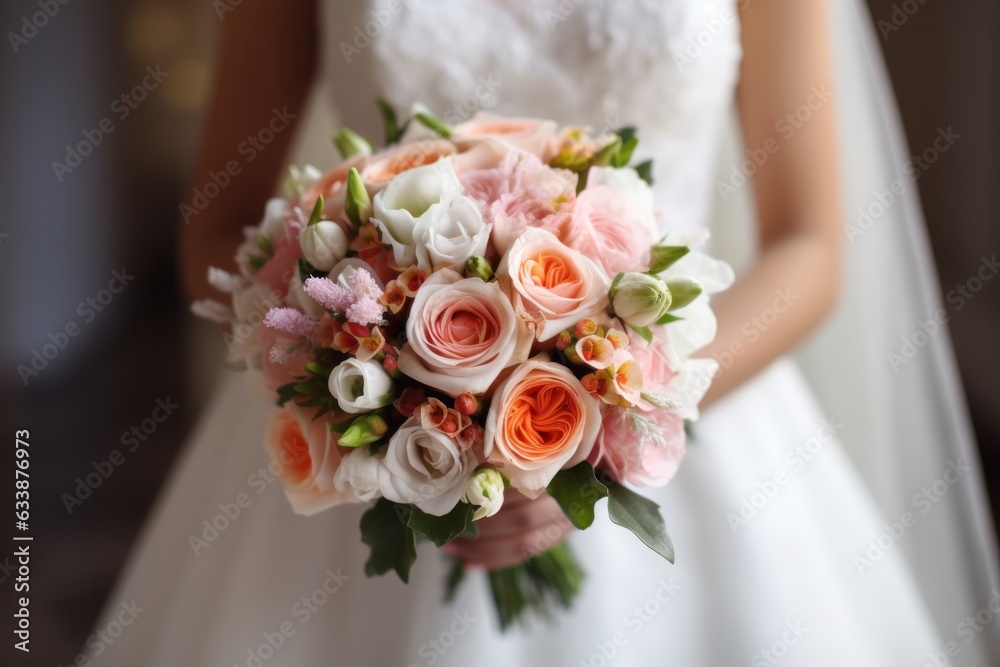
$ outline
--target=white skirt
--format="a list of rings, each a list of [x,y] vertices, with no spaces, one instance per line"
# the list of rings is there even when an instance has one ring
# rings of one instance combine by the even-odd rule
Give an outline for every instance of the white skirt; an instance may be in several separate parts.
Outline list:
[[[408,587],[393,575],[368,579],[362,571],[368,548],[360,542],[358,522],[364,507],[341,507],[311,518],[293,515],[278,482],[268,473],[261,438],[265,410],[246,395],[239,377],[227,377],[194,434],[97,626],[109,634],[95,665],[287,667],[313,665],[545,665],[783,665],[875,667],[946,664],[945,646],[953,651],[950,664],[979,665],[973,646],[960,636],[940,637],[896,544],[922,516],[915,506],[911,524],[884,522],[837,442],[838,416],[821,414],[794,364],[784,358],[707,411],[696,426],[680,475],[665,488],[645,491],[660,503],[677,552],[676,566],[665,562],[605,517],[570,540],[589,577],[575,607],[549,624],[539,619],[531,628],[499,633],[484,576],[471,572],[453,603],[442,602],[445,564],[429,543],[422,546]]]

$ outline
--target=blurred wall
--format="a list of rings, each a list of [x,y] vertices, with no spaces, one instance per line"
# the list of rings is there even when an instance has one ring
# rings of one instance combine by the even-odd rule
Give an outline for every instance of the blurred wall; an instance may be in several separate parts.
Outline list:
[[[960,2],[941,0],[868,0],[895,88],[911,148],[931,145],[940,127],[951,127],[962,136],[950,151],[920,177],[919,188],[939,275],[943,298],[974,275],[983,262],[1000,255],[1000,133],[1000,41],[995,37],[1000,29],[1000,4],[993,2]],[[997,383],[1000,367],[997,345],[1000,339],[1000,279],[983,283],[982,289],[951,317],[950,328],[991,492],[994,516],[1000,515],[1000,394]]]

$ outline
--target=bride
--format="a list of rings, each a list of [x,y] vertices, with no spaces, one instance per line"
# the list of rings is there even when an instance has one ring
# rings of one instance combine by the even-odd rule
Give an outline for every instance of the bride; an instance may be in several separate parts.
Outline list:
[[[885,360],[938,306],[913,188],[894,188],[906,158],[877,53],[854,0],[480,0],[226,4],[215,91],[197,177],[199,188],[235,160],[240,172],[184,228],[189,285],[195,297],[213,296],[204,278],[208,266],[229,267],[243,226],[255,223],[288,161],[330,163],[329,137],[335,120],[370,138],[380,136],[373,100],[380,95],[403,107],[420,100],[448,121],[463,121],[479,110],[589,124],[599,131],[634,123],[656,167],[655,186],[665,225],[677,230],[712,225],[716,252],[740,267],[740,279],[716,303],[718,334],[702,351],[721,365],[677,479],[651,495],[661,504],[679,556],[670,567],[607,521],[569,537],[589,576],[576,607],[553,623],[498,633],[483,578],[471,576],[452,603],[441,601],[443,561],[425,545],[409,587],[390,577],[365,579],[356,506],[308,518],[292,514],[260,448],[264,414],[235,377],[224,379],[152,516],[98,628],[108,627],[123,602],[142,610],[128,628],[91,658],[96,665],[682,665],[1000,665],[1000,604],[992,533],[946,334],[942,329],[903,366]],[[535,536],[565,532],[544,496],[482,521],[480,540],[455,546],[455,554],[485,567],[509,564]],[[297,128],[278,132],[250,158],[236,149],[279,113]],[[859,226],[855,212],[890,187],[898,194],[874,221]],[[788,355],[810,337],[797,362]]]

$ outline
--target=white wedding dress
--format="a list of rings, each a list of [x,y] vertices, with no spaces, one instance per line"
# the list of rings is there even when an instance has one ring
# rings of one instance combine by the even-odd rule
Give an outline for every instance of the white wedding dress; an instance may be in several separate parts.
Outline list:
[[[848,252],[849,277],[841,310],[803,358],[824,403],[818,403],[796,361],[782,358],[702,415],[678,477],[664,489],[648,491],[661,505],[678,554],[672,567],[605,518],[570,540],[589,576],[580,600],[554,622],[499,634],[483,576],[469,575],[454,603],[441,602],[445,566],[429,544],[422,546],[408,587],[391,575],[369,580],[362,572],[368,549],[359,540],[360,507],[339,508],[309,519],[292,514],[278,484],[260,473],[268,462],[260,445],[264,409],[246,394],[239,377],[226,377],[180,461],[97,627],[107,627],[123,600],[144,610],[93,664],[118,666],[495,665],[774,665],[881,667],[1000,664],[999,621],[967,623],[996,596],[995,552],[946,333],[941,333],[898,375],[885,362],[885,353],[937,305],[913,191]],[[716,250],[742,264],[752,255],[753,214],[746,187],[722,204],[716,183],[730,178],[730,165],[745,159],[731,120],[741,52],[734,0],[539,0],[410,0],[397,4],[327,3],[318,19],[325,29],[322,77],[298,157],[329,165],[327,134],[334,118],[366,135],[381,136],[372,98],[381,95],[403,107],[420,100],[448,121],[482,108],[509,115],[535,115],[607,129],[633,123],[640,128],[642,155],[656,157],[656,193],[670,228],[693,228],[713,222]],[[833,2],[839,80],[830,83],[840,113],[848,213],[890,184],[900,166],[898,129],[877,57],[853,0]],[[937,488],[928,512],[913,495]]]

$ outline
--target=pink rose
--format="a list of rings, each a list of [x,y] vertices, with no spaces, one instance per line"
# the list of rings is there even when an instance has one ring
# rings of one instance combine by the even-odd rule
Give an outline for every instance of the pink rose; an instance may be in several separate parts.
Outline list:
[[[513,487],[532,497],[538,497],[559,470],[571,467],[587,459],[597,437],[601,422],[600,406],[584,389],[572,372],[564,366],[551,362],[544,353],[518,366],[510,376],[496,388],[486,420],[484,439],[484,455],[509,478]]]
[[[479,112],[470,120],[452,127],[451,140],[460,148],[464,150],[486,140],[495,140],[540,156],[556,130],[556,123],[552,121],[527,118],[506,118],[485,112]]]
[[[577,196],[572,212],[568,232],[564,237],[568,245],[594,259],[600,264],[610,279],[620,272],[641,271],[648,268],[651,247],[656,239],[646,226],[640,222],[644,212],[634,210],[620,193],[608,186],[601,185],[587,188]]]
[[[491,240],[499,255],[506,252],[515,239],[529,227],[547,228],[561,238],[568,232],[566,227],[576,194],[576,175],[566,170],[550,168],[532,154],[512,152],[496,168],[470,171],[460,174],[460,179],[469,196],[479,203],[485,222],[493,224]]]
[[[304,515],[311,515],[339,504],[357,501],[351,493],[340,492],[333,486],[333,479],[342,459],[349,450],[343,450],[337,446],[338,435],[331,433],[329,416],[312,421],[312,411],[293,406],[271,413],[264,439],[264,447],[273,460],[272,469],[284,485],[285,493],[295,512]]]
[[[685,440],[684,421],[680,416],[665,409],[657,409],[647,412],[630,409],[613,408],[604,419],[600,433],[588,459],[596,468],[607,473],[618,482],[628,482],[636,485],[657,487],[665,485],[676,473],[685,454]]]
[[[610,283],[602,268],[582,254],[565,246],[550,232],[530,227],[514,242],[501,261],[496,273],[509,276],[511,289],[520,296],[521,306],[537,320],[536,336],[539,341],[549,340],[565,329],[573,328],[581,319],[598,317],[609,307],[608,294]]]
[[[515,355],[522,347],[518,341],[525,336],[508,299],[496,283],[488,283],[478,278],[464,279],[453,270],[443,269],[434,273],[421,285],[413,301],[406,327],[407,343],[401,348],[398,362],[400,371],[411,378],[454,397],[463,392],[482,395],[495,382],[503,369],[522,360]]]

